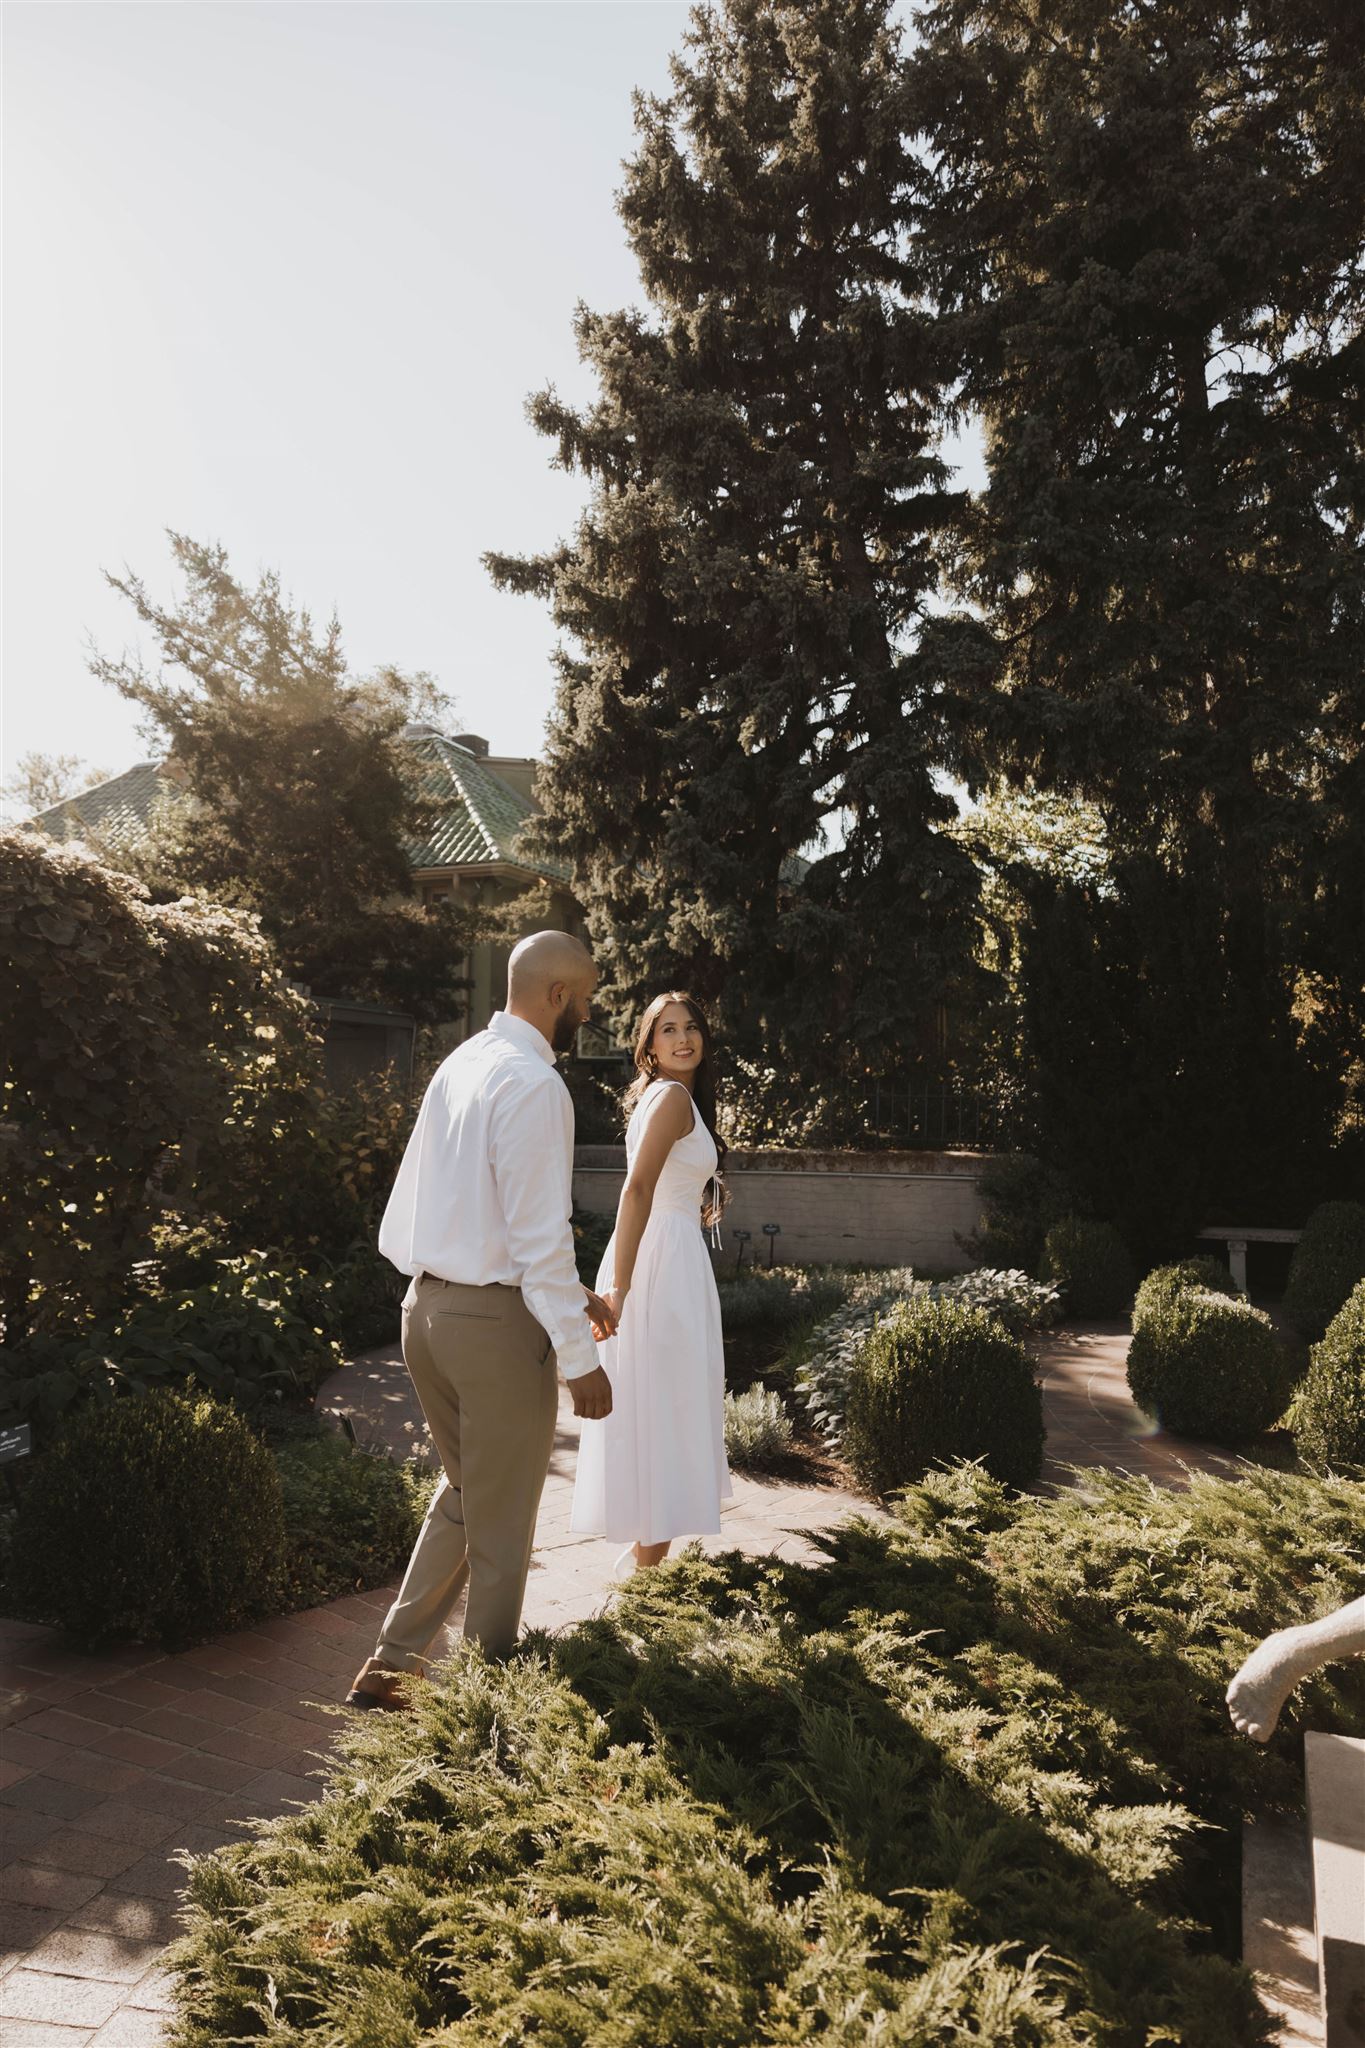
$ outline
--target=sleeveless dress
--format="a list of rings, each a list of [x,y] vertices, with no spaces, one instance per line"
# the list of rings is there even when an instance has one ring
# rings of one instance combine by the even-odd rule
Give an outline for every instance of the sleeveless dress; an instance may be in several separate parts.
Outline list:
[[[599,1358],[613,1386],[613,1410],[606,1419],[583,1421],[570,1527],[574,1532],[648,1544],[721,1531],[721,1505],[732,1499],[724,1443],[724,1370],[720,1302],[699,1218],[702,1195],[717,1164],[717,1146],[695,1111],[693,1129],[674,1144],[660,1174],[616,1336],[599,1346]],[[625,1132],[628,1164],[639,1148],[645,1117],[660,1089],[683,1084],[655,1080],[638,1101]],[[598,1290],[612,1283],[615,1245],[614,1234],[598,1271]]]

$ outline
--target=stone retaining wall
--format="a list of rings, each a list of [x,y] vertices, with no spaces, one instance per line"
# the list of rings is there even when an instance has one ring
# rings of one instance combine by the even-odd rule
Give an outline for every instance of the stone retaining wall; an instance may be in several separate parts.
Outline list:
[[[739,1249],[732,1233],[740,1228],[752,1232],[744,1259],[766,1263],[768,1248],[762,1224],[777,1223],[776,1258],[790,1264],[842,1263],[903,1264],[945,1271],[963,1270],[972,1263],[956,1241],[979,1222],[977,1179],[985,1155],[960,1151],[886,1152],[882,1153],[735,1151],[728,1158],[726,1174],[732,1197],[723,1225],[725,1253],[732,1258]],[[593,1212],[614,1212],[624,1174],[624,1148],[581,1146],[575,1152],[574,1201]]]

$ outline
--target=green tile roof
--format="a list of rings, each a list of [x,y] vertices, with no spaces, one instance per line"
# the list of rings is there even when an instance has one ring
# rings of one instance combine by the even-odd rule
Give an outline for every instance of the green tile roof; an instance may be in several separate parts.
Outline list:
[[[507,784],[477,754],[432,729],[410,733],[405,742],[419,765],[421,791],[436,805],[438,816],[427,840],[408,845],[409,858],[414,869],[430,869],[509,864],[556,881],[569,882],[569,869],[557,862],[527,855],[518,848],[519,834],[536,807]],[[139,765],[75,797],[37,813],[31,822],[55,838],[81,837],[94,832],[115,847],[145,826],[162,779],[161,763]]]
[[[408,846],[413,867],[421,869],[504,862],[556,880],[570,881],[569,870],[558,862],[528,855],[519,848],[519,834],[536,809],[531,802],[509,786],[476,753],[432,729],[409,735],[407,745],[423,766],[420,789],[438,808],[439,817],[427,841]]]
[[[78,838],[94,832],[113,847],[134,837],[145,826],[161,781],[161,766],[155,762],[139,764],[122,774],[37,813],[30,822],[54,838]]]

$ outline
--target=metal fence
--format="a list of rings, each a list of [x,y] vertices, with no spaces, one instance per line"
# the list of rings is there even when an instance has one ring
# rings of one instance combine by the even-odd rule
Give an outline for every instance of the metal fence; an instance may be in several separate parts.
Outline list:
[[[1011,1143],[1014,1117],[1011,1107],[940,1077],[910,1076],[870,1079],[862,1093],[861,1119],[868,1137],[887,1144],[932,1148],[1004,1149]]]

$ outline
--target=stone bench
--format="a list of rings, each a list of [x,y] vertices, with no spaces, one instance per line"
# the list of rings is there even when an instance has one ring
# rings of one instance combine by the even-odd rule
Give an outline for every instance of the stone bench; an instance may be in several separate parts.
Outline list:
[[[1209,1227],[1198,1232],[1199,1240],[1223,1243],[1227,1246],[1230,1274],[1242,1294],[1247,1293],[1247,1249],[1250,1242],[1297,1243],[1302,1235],[1301,1230],[1270,1229],[1225,1225]]]

